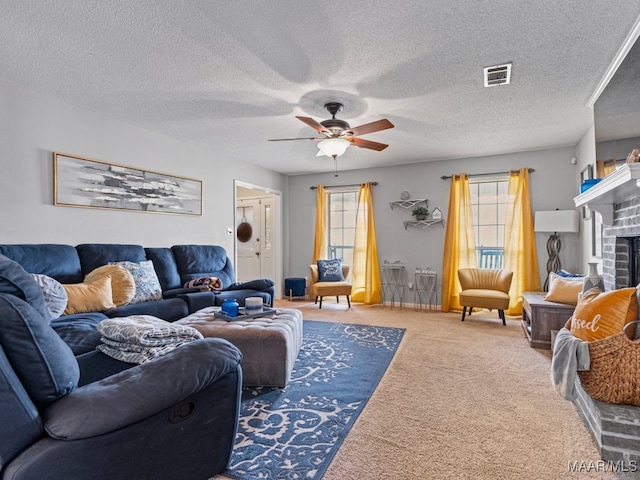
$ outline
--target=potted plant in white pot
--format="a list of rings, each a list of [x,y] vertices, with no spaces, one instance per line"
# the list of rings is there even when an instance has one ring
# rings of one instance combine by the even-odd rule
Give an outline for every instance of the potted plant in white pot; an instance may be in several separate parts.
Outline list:
[[[429,214],[429,210],[425,207],[421,206],[414,208],[411,213],[418,221],[425,220]]]

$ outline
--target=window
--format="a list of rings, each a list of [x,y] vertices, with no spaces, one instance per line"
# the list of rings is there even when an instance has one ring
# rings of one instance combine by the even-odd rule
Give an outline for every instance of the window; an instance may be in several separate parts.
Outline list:
[[[328,223],[328,250],[330,258],[340,258],[344,264],[353,265],[353,253],[356,225],[357,201],[358,192],[354,190],[352,191],[337,191],[328,193],[328,210],[329,214]]]
[[[487,181],[476,181],[469,184],[474,225],[474,229],[478,259],[478,267],[483,268],[502,268],[504,237],[504,230],[508,185],[507,178]]]

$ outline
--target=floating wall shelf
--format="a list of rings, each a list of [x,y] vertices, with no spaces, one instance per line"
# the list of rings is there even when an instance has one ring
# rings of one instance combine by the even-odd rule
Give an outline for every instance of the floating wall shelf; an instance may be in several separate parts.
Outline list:
[[[409,221],[404,221],[405,231],[409,226],[425,230],[439,223],[440,223],[444,229],[444,222],[443,219],[431,220]]]
[[[640,194],[640,163],[631,163],[622,165],[605,177],[598,183],[574,198],[574,202],[576,207],[586,206],[590,209],[596,211],[601,214],[603,223],[610,226],[613,222],[613,207],[615,203],[619,203],[629,198]]]
[[[394,205],[408,210],[413,208],[417,205],[421,203],[428,203],[428,199],[409,199],[411,200],[406,200],[394,201],[390,202],[390,206],[393,211],[393,209]]]

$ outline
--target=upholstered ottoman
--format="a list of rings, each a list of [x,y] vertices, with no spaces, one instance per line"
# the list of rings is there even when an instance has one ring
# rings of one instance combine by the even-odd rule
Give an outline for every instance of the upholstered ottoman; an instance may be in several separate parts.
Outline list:
[[[277,309],[275,314],[257,318],[229,321],[214,317],[214,312],[219,311],[221,307],[207,307],[175,322],[195,327],[204,337],[219,337],[227,340],[236,346],[243,354],[241,365],[243,373],[243,385],[284,387],[289,380],[296,359],[302,344],[303,323],[302,312],[294,309]]]

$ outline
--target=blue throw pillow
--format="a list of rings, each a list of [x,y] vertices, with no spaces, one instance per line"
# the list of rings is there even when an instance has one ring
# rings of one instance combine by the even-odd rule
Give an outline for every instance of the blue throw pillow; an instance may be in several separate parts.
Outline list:
[[[565,270],[561,269],[555,272],[557,275],[562,277],[569,278],[581,278],[585,277],[585,274],[579,274],[571,273]]]
[[[332,282],[343,281],[345,280],[342,271],[342,261],[339,259],[334,259],[330,260],[317,260],[317,265],[319,276],[319,282]]]

